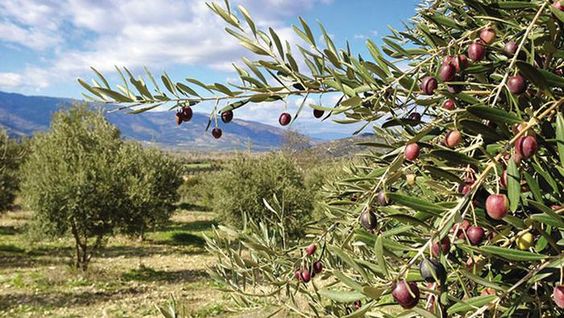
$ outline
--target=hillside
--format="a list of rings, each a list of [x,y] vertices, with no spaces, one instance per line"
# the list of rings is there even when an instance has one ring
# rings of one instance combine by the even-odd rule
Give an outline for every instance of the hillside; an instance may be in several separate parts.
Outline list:
[[[246,150],[251,146],[253,151],[261,151],[275,149],[280,147],[284,130],[279,128],[255,122],[236,119],[231,123],[223,126],[224,136],[217,141],[205,129],[208,122],[208,114],[195,113],[191,122],[180,126],[175,125],[173,112],[148,112],[136,115],[130,115],[123,112],[106,113],[107,119],[118,127],[125,138],[153,144],[166,148],[174,148],[178,150],[197,151],[223,151]],[[17,94],[0,92],[0,127],[4,127],[11,136],[29,136],[36,132],[47,130],[52,116],[59,109],[68,107],[78,101],[70,99],[36,96],[28,96]]]

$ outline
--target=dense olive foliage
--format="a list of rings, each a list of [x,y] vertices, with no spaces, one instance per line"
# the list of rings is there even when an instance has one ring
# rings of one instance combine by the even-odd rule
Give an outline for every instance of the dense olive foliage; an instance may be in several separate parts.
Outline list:
[[[6,210],[13,203],[17,193],[19,185],[18,168],[22,161],[24,156],[24,147],[9,137],[5,131],[0,129],[0,212]]]
[[[256,158],[244,157],[242,156],[232,160],[220,173],[214,176],[213,187],[213,209],[217,214],[220,222],[242,229],[245,218],[269,224],[282,222],[289,234],[296,235],[303,232],[304,225],[308,220],[312,211],[311,195],[304,184],[304,176],[294,161],[283,155],[274,153]],[[265,207],[264,199],[269,202],[275,200],[283,208],[279,215],[275,215]]]
[[[210,2],[209,7],[228,23],[227,31],[258,57],[255,61],[244,59],[245,67],[236,67],[241,82],[227,86],[219,83],[205,84],[193,79],[175,83],[166,74],[161,77],[165,89],[148,90],[145,82],[129,78],[136,86],[120,93],[107,86],[81,84],[99,100],[128,104],[135,109],[166,102],[186,108],[207,100],[228,101],[217,113],[233,112],[249,103],[272,102],[296,95],[307,97],[323,94],[339,94],[337,105],[312,105],[315,117],[330,116],[340,123],[383,123],[374,130],[384,142],[366,143],[383,151],[368,155],[348,168],[348,175],[332,185],[323,201],[324,217],[309,225],[307,241],[290,241],[282,223],[269,226],[252,219],[243,232],[220,226],[209,242],[209,248],[219,256],[213,276],[246,307],[264,303],[305,316],[347,317],[409,315],[432,317],[456,316],[481,317],[559,317],[563,314],[564,176],[564,5],[563,1],[533,0],[515,1],[493,0],[425,0],[403,32],[392,29],[380,48],[371,40],[366,41],[370,57],[358,56],[348,47],[339,50],[322,25],[320,38],[302,18],[293,31],[305,42],[293,47],[272,29],[261,31],[246,10]],[[279,123],[285,127],[296,114],[281,113]],[[187,85],[194,85],[218,96],[204,96]],[[275,215],[280,206],[270,209]]]
[[[176,189],[180,183],[179,163],[154,150],[146,150],[137,145],[127,144],[122,141],[118,129],[106,121],[102,113],[89,110],[86,106],[76,106],[67,111],[61,111],[55,114],[49,132],[35,136],[30,143],[28,158],[21,168],[22,180],[21,192],[26,203],[33,212],[34,224],[33,231],[54,236],[71,235],[76,242],[76,267],[85,271],[91,258],[107,237],[119,231],[127,233],[140,235],[150,226],[168,219],[177,196]]]

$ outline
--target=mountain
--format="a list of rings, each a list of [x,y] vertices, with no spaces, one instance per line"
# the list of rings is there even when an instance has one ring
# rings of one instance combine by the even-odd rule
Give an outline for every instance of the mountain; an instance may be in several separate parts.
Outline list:
[[[219,121],[220,126],[223,130],[223,137],[218,140],[214,139],[209,132],[205,131],[208,121],[208,114],[195,113],[190,123],[176,126],[174,112],[146,112],[141,114],[133,115],[122,112],[107,112],[106,116],[108,120],[119,128],[125,138],[157,145],[161,147],[192,151],[221,151],[244,150],[264,151],[279,148],[282,142],[283,129],[255,122],[237,119],[226,125]],[[29,136],[38,131],[48,130],[52,116],[56,111],[66,108],[79,101],[71,99],[36,96],[28,96],[12,93],[0,92],[0,127],[4,127],[11,136]]]

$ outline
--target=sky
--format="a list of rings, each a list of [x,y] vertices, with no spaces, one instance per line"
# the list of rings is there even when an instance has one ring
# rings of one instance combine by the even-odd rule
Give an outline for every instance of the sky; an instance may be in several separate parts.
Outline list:
[[[225,23],[211,12],[203,0],[4,0],[0,3],[0,91],[14,92],[29,95],[81,98],[82,89],[76,82],[77,77],[88,80],[94,77],[88,67],[93,66],[112,79],[116,78],[114,65],[125,66],[139,75],[144,65],[156,74],[166,71],[176,82],[189,76],[207,83],[233,81],[236,77],[231,63],[239,63],[242,56],[253,57],[224,31]],[[297,16],[303,17],[319,36],[316,21],[322,22],[339,48],[349,41],[354,53],[366,54],[365,41],[369,38],[381,44],[381,37],[389,34],[388,25],[402,29],[402,23],[414,15],[419,0],[230,0],[232,8],[240,4],[246,7],[261,28],[272,26],[281,37],[293,43],[301,42],[290,26],[299,23]],[[284,106],[276,103],[267,105],[251,105],[239,113],[239,117],[271,124],[277,122],[277,115]],[[314,118],[303,115],[304,121],[297,129],[304,129]],[[292,100],[287,103],[291,112],[301,101]],[[200,111],[206,111],[211,106],[203,105]],[[223,1],[215,1],[223,5]]]

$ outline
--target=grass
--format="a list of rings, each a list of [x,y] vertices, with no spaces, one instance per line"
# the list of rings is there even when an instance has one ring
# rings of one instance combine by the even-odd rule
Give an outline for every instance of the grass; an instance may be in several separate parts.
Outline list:
[[[165,306],[172,296],[183,308],[187,317],[234,317],[228,313],[230,302],[215,287],[205,271],[214,262],[213,258],[205,252],[203,234],[208,233],[215,223],[213,213],[181,210],[174,215],[169,225],[160,230],[148,233],[144,242],[122,236],[111,238],[108,243],[91,262],[88,273],[77,272],[72,266],[73,245],[70,239],[59,239],[34,242],[26,235],[25,227],[31,217],[29,212],[22,211],[8,212],[0,215],[0,317],[161,317],[155,305]]]

